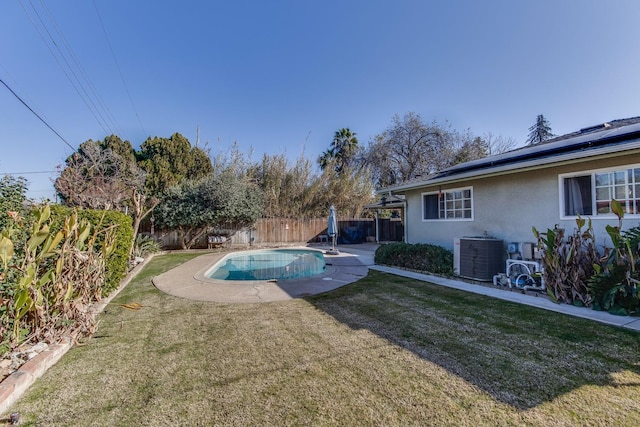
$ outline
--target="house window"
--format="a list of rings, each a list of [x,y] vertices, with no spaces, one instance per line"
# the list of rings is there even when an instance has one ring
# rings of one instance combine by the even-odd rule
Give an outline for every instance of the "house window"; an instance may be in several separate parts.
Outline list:
[[[621,203],[626,215],[640,214],[640,166],[611,170],[600,170],[568,176],[561,176],[561,197],[564,216],[575,216],[608,215],[612,214],[611,207],[611,200],[616,199]]]
[[[584,216],[593,214],[591,174],[582,176],[568,177],[564,179],[564,216],[575,216],[579,215]]]
[[[429,193],[423,193],[423,220],[469,220],[473,218],[472,213],[472,187],[459,189],[447,190],[441,192]]]

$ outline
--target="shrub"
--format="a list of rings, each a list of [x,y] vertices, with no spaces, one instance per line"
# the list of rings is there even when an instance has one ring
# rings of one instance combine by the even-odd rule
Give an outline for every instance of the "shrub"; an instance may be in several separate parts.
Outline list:
[[[78,209],[78,218],[88,220],[92,226],[99,227],[97,231],[99,236],[96,242],[97,247],[100,247],[104,242],[102,238],[103,234],[98,232],[111,227],[115,227],[115,247],[113,252],[106,261],[105,276],[105,281],[102,291],[102,296],[107,296],[113,291],[118,288],[121,281],[127,273],[129,264],[130,251],[133,241],[133,230],[131,217],[121,212],[84,209]],[[72,209],[67,207],[57,205],[52,207],[52,230],[56,230],[60,228],[64,222],[64,218],[68,217],[72,214]]]
[[[590,304],[592,299],[589,291],[588,282],[591,276],[595,273],[594,266],[598,264],[600,257],[596,249],[595,240],[591,221],[578,217],[576,221],[576,227],[573,234],[565,235],[565,230],[557,227],[550,229],[543,233],[533,227],[533,233],[542,252],[543,278],[549,297],[556,302],[563,302],[581,306]]]
[[[606,310],[613,314],[640,314],[640,293],[637,288],[640,283],[640,226],[622,232],[622,220],[624,216],[624,208],[615,198],[611,203],[612,212],[617,216],[619,221],[617,226],[607,225],[606,230],[612,242],[613,248],[605,248],[604,256],[600,256],[595,248],[595,240],[590,219],[588,222],[581,218],[577,218],[574,233],[565,237],[564,230],[558,228],[548,229],[546,233],[538,232],[534,226],[533,231],[543,252],[543,274],[548,293],[553,300],[582,305],[592,305],[594,310]],[[588,226],[583,232],[584,224]]]
[[[448,276],[454,275],[453,266],[453,255],[451,251],[439,246],[428,244],[391,243],[379,246],[374,255],[374,263],[379,264],[394,266]]]
[[[10,213],[22,213],[24,210],[24,204],[28,201],[26,195],[28,187],[27,180],[23,177],[16,177],[9,175],[4,175],[0,180],[0,230],[4,229],[7,225],[11,223],[10,218]]]
[[[136,257],[141,257],[143,258],[150,254],[159,252],[161,249],[161,244],[151,236],[143,234],[138,234],[135,239],[133,254]]]
[[[104,279],[105,259],[113,252],[115,227],[100,229],[91,225],[87,219],[79,219],[74,210],[55,231],[51,226],[52,222],[50,206],[45,204],[32,212],[29,221],[16,215],[12,223],[0,232],[0,289],[2,293],[2,305],[0,311],[1,352],[14,348],[26,339],[42,340],[53,342],[60,336],[67,333],[77,336],[92,334],[96,321],[88,308],[90,304],[100,299]],[[14,236],[22,234],[19,230],[27,230],[28,240],[21,242],[13,240]],[[102,241],[101,245],[96,244],[98,237]]]
[[[629,314],[640,315],[640,294],[637,289],[640,282],[640,227],[634,227],[622,232],[622,220],[624,216],[624,210],[618,201],[612,200],[611,207],[619,222],[617,226],[606,225],[606,229],[611,239],[613,246],[607,253],[602,263],[596,266],[596,274],[591,277],[589,285],[593,298],[593,309],[598,310],[606,310],[613,314],[625,315]]]

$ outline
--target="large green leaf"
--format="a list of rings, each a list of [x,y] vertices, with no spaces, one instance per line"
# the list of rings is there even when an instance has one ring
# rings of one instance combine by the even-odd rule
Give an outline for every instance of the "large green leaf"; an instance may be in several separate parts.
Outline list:
[[[55,250],[62,239],[63,235],[62,231],[58,231],[54,237],[50,235],[45,242],[42,248],[42,257],[48,257],[52,256],[56,254]]]
[[[35,279],[36,272],[35,265],[36,264],[32,263],[27,266],[27,267],[22,278],[18,281],[18,285],[19,289],[27,289],[29,285],[33,283]]]
[[[47,271],[36,283],[36,288],[40,288],[46,284],[52,281],[55,276],[54,271],[52,268],[51,270]]]
[[[91,227],[89,223],[84,221],[80,224],[80,232],[77,238],[75,246],[79,249],[84,249],[86,241],[89,236],[91,231]]]
[[[49,205],[50,204],[44,204],[44,205],[41,210],[40,220],[44,222],[45,221],[46,221],[50,218],[51,214],[51,209]]]
[[[611,209],[614,214],[621,220],[624,216],[624,209],[619,201],[615,199],[611,199]]]
[[[3,235],[0,239],[0,259],[2,262],[5,269],[8,265],[9,261],[13,256],[14,252],[14,246],[12,241]]]
[[[36,248],[46,240],[49,235],[49,228],[45,225],[38,231],[32,235],[27,244],[28,250],[31,252],[35,251]]]
[[[17,313],[21,313],[25,306],[28,309],[30,297],[29,292],[27,289],[22,289],[22,290],[16,293],[15,298],[14,306]],[[17,317],[21,317],[21,315]]]

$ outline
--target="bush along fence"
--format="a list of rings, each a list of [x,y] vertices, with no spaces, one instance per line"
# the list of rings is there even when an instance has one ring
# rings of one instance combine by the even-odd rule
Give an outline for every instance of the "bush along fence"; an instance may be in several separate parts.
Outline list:
[[[11,221],[0,231],[0,354],[9,351],[26,341],[54,343],[64,336],[76,338],[92,334],[96,325],[90,306],[116,287],[126,272],[126,263],[121,273],[119,267],[118,248],[124,245],[128,249],[132,241],[131,219],[125,215],[96,211],[58,211],[45,204],[25,214],[24,218],[14,212],[10,213]],[[129,228],[121,226],[128,222]],[[116,272],[109,271],[112,265]]]
[[[572,235],[566,235],[563,229],[556,228],[541,232],[533,228],[534,235],[538,240],[538,245],[542,252],[543,276],[548,295],[552,300],[580,306],[590,306],[595,310],[604,310],[613,314],[640,316],[640,294],[637,287],[640,282],[640,227],[634,227],[622,232],[622,222],[625,211],[618,200],[611,200],[611,209],[618,219],[617,226],[607,225],[606,230],[612,242],[612,248],[605,248],[603,254],[597,253],[591,220],[586,220],[580,217],[576,219],[576,228]]]

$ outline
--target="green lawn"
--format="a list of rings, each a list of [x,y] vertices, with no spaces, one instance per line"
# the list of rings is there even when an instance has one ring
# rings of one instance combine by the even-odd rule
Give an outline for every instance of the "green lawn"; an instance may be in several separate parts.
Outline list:
[[[162,294],[151,285],[151,277],[189,258],[188,254],[157,256],[120,294],[101,317],[97,335],[85,345],[74,348],[24,395],[11,410],[21,412],[22,425],[63,426],[93,426],[324,425],[347,426],[363,425],[400,426],[451,425],[455,426],[536,425],[640,425],[640,334],[571,317],[371,271],[367,278],[327,294],[286,302],[238,305],[191,302]],[[145,306],[137,311],[123,309],[117,304],[137,302]]]

